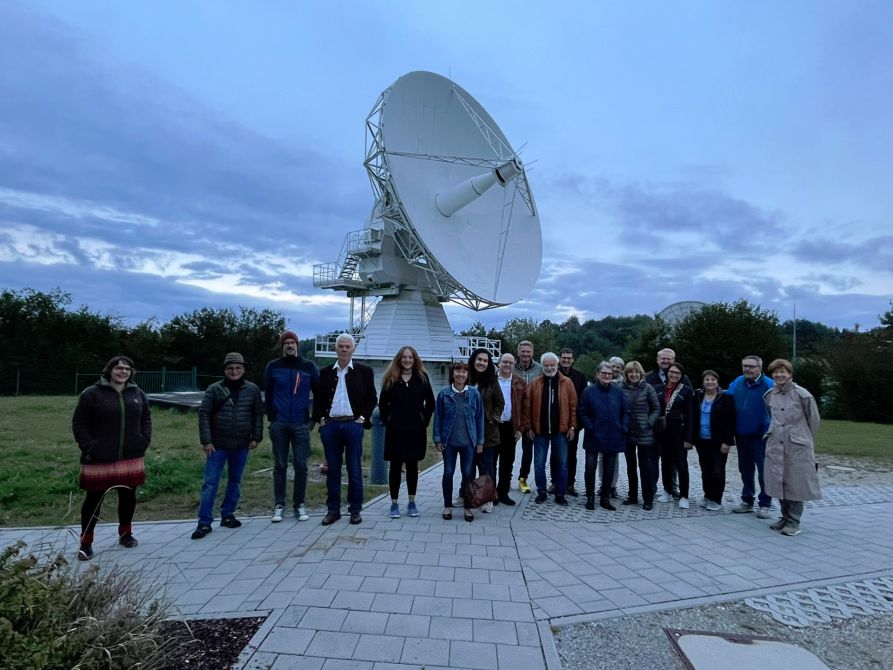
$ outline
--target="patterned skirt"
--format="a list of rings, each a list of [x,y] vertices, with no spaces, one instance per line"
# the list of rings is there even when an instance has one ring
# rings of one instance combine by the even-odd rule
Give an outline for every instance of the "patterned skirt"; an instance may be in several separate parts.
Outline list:
[[[112,463],[82,464],[79,483],[81,489],[91,491],[104,491],[113,486],[123,486],[134,488],[145,483],[145,474],[144,457],[121,460]]]

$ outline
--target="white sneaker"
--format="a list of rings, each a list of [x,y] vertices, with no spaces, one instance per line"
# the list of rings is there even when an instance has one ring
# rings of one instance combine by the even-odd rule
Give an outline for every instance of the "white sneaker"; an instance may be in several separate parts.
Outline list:
[[[771,507],[764,507],[760,506],[755,516],[760,519],[767,519],[771,518]]]
[[[681,497],[678,504],[680,509],[688,509],[689,507],[689,502],[688,498],[682,497]]]
[[[464,500],[462,496],[458,496],[454,498],[453,502],[453,506],[456,507],[464,507]]]
[[[712,501],[708,501],[706,507],[707,511],[719,511],[723,509],[721,505],[717,503]]]
[[[672,499],[672,495],[666,491],[662,491],[660,495],[658,496],[657,501],[663,503],[669,503]]]
[[[493,502],[491,501],[486,503],[481,507],[481,511],[484,513],[491,513],[493,509]]]
[[[310,517],[306,512],[304,504],[299,505],[295,513],[296,518],[301,522],[308,521]]]
[[[277,505],[274,509],[273,515],[271,521],[274,523],[282,522],[283,518],[283,505]]]
[[[707,508],[709,504],[709,502],[706,498],[702,497],[698,502],[698,506],[702,508]]]

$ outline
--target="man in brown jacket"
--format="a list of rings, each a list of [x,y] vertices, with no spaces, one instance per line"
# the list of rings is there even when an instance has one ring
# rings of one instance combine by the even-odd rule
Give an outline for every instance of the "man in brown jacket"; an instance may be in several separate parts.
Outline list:
[[[550,447],[556,456],[555,503],[564,506],[568,504],[565,496],[567,489],[567,459],[568,441],[576,435],[577,403],[576,392],[570,379],[558,374],[559,358],[554,352],[547,352],[540,357],[544,375],[532,380],[526,390],[524,403],[523,426],[534,447],[534,470],[537,489],[536,503],[541,503],[548,499],[545,468]]]

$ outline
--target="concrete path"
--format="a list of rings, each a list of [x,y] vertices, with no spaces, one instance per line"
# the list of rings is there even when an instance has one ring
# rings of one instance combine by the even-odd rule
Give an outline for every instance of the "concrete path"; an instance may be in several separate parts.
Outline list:
[[[511,491],[519,506],[500,506],[467,524],[458,509],[452,521],[441,520],[440,466],[421,474],[418,501],[422,517],[388,519],[389,499],[379,499],[366,506],[362,525],[349,526],[347,516],[330,527],[320,527],[321,513],[302,524],[291,518],[274,525],[266,518],[244,519],[241,529],[218,528],[199,542],[189,539],[196,522],[136,523],[139,547],[130,551],[117,545],[113,523],[98,527],[94,563],[140,567],[185,617],[269,615],[240,661],[243,668],[475,668],[516,670],[560,668],[550,626],[710,603],[893,572],[893,486],[825,490],[826,500],[806,506],[802,535],[791,538],[772,531],[753,514],[709,513],[697,507],[695,493],[701,493],[697,467],[692,463],[692,508],[656,503],[652,512],[618,506],[618,512],[586,511],[579,497],[566,509]],[[30,544],[49,542],[73,556],[77,547],[77,530],[37,528],[0,530],[2,546],[22,538]],[[737,473],[729,472],[730,490],[737,490]],[[725,507],[731,508],[736,496],[728,494]],[[618,488],[626,491],[623,473]]]

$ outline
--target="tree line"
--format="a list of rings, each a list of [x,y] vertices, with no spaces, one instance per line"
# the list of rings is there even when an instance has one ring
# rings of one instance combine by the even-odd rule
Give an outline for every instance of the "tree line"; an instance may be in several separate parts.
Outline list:
[[[59,289],[48,292],[25,289],[0,292],[0,394],[13,394],[18,386],[20,393],[43,394],[72,393],[75,373],[98,372],[114,353],[128,354],[144,370],[188,370],[195,367],[200,375],[220,376],[223,357],[230,351],[241,351],[249,363],[248,378],[260,383],[265,363],[278,354],[278,336],[287,326],[282,312],[241,307],[237,310],[204,308],[178,315],[163,323],[153,318],[129,327],[119,317],[97,313],[84,306],[73,309],[71,295]],[[567,347],[575,350],[577,367],[591,379],[599,362],[613,356],[640,361],[647,370],[653,367],[657,350],[671,346],[694,382],[706,368],[717,372],[724,386],[740,373],[740,357],[753,353],[767,362],[778,357],[793,359],[793,321],[780,322],[775,313],[744,301],[708,304],[675,325],[649,315],[613,316],[582,321],[575,315],[560,323],[528,318],[511,318],[498,330],[477,322],[461,333],[501,340],[503,351],[516,352],[519,341],[531,340],[538,354]],[[893,415],[893,307],[880,317],[880,326],[864,332],[842,330],[804,319],[797,319],[795,379],[819,398],[825,417],[892,423]],[[309,338],[301,342],[302,355],[313,358],[314,342]]]

